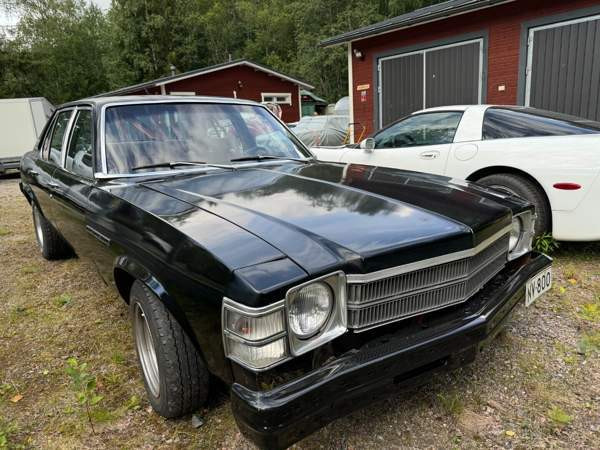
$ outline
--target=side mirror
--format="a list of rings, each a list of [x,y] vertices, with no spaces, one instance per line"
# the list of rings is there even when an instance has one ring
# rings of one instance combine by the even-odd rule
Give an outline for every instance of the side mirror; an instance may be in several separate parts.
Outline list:
[[[366,138],[360,142],[359,147],[369,153],[371,153],[375,147],[375,142],[374,138]]]

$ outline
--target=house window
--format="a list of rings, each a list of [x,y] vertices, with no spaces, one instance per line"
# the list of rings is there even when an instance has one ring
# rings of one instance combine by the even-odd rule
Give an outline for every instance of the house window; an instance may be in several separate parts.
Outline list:
[[[263,104],[264,103],[284,104],[291,105],[292,103],[291,99],[292,97],[291,93],[262,93],[261,95]]]

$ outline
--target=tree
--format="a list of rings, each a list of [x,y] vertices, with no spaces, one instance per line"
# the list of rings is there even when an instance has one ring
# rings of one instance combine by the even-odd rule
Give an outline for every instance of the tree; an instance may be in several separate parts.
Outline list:
[[[59,103],[99,93],[109,88],[108,78],[105,66],[108,42],[106,38],[107,22],[101,11],[93,5],[87,5],[81,0],[27,0],[19,3],[21,17],[13,40],[3,42],[2,48],[5,60],[0,87],[3,96],[45,96],[53,102]]]
[[[440,0],[114,0],[107,14],[83,0],[0,0],[0,7],[18,11],[21,17],[14,39],[0,38],[0,96],[44,96],[58,103],[169,75],[173,66],[180,72],[239,58],[247,58],[297,77],[315,85],[317,94],[332,102],[347,94],[347,60],[346,47],[319,48],[318,43],[327,38]]]

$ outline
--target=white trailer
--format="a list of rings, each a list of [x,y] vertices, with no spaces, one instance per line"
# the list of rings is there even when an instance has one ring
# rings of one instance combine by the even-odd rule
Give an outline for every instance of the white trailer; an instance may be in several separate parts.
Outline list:
[[[21,156],[32,149],[54,109],[52,104],[42,97],[32,98],[0,99],[0,175],[9,169],[19,169]]]

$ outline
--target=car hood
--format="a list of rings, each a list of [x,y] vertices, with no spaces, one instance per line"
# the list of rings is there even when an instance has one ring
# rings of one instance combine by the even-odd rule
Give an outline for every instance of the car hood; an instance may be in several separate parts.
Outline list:
[[[143,186],[211,213],[245,230],[274,247],[310,274],[317,274],[341,268],[348,272],[368,272],[470,248],[511,224],[511,209],[526,207],[525,203],[495,195],[490,191],[469,184],[431,175],[365,166],[321,163],[300,164],[292,163],[259,164],[233,171],[210,171],[200,174],[179,176],[143,182]],[[177,222],[176,226],[185,227],[185,219]]]

